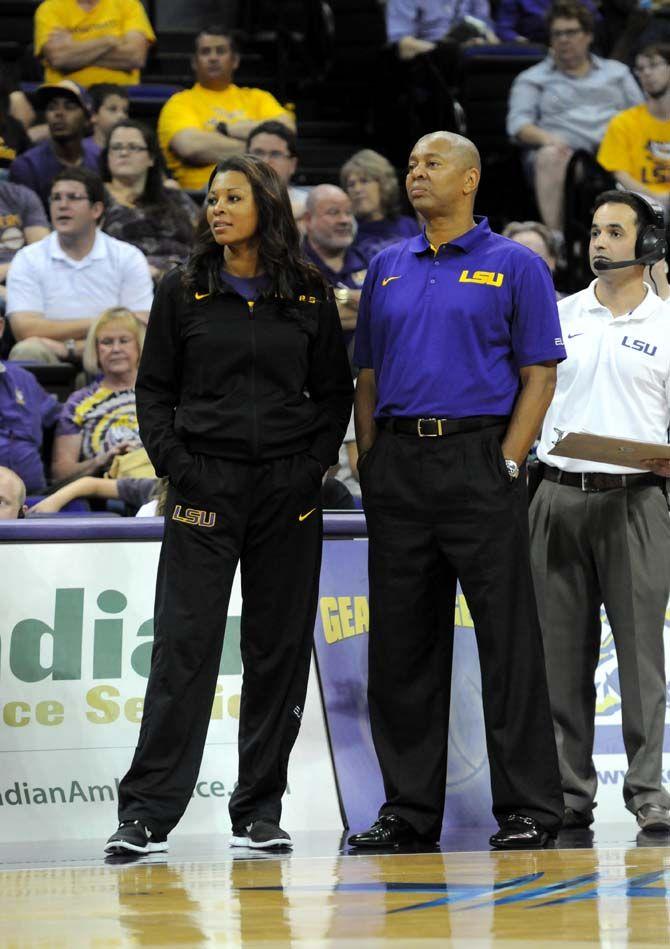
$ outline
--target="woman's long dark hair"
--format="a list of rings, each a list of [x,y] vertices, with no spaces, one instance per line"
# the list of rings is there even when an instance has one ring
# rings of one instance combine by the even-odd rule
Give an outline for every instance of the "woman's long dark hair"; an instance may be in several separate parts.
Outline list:
[[[327,290],[327,284],[319,270],[305,259],[301,249],[301,238],[295,221],[286,187],[272,167],[264,161],[249,155],[236,155],[228,158],[218,164],[210,176],[207,188],[208,192],[216,175],[228,171],[236,171],[245,175],[251,187],[258,214],[259,262],[271,281],[269,295],[291,302],[299,292],[311,291],[325,297]],[[222,274],[223,252],[211,232],[204,210],[198,223],[196,242],[185,267],[183,282],[186,287],[207,286],[210,292],[223,291],[225,283]]]
[[[153,165],[148,168],[144,191],[138,200],[141,205],[161,205],[170,202],[163,184],[164,171],[163,160],[155,133],[142,123],[131,119],[122,119],[114,125],[110,131],[107,143],[101,153],[100,160],[101,176],[103,180],[107,182],[112,180],[108,159],[109,155],[109,147],[114,131],[120,128],[130,128],[139,131],[148,150],[149,157],[153,158]]]

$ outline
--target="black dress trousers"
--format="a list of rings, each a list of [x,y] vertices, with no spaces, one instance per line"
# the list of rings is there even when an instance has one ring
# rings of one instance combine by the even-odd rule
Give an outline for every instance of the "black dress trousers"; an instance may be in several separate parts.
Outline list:
[[[559,830],[563,815],[563,801],[545,672],[543,649],[530,568],[527,499],[524,473],[514,482],[509,481],[500,446],[505,426],[427,439],[383,429],[359,469],[368,528],[371,625],[369,647],[369,702],[372,733],[384,780],[386,800],[379,813],[396,813],[428,839],[438,839],[444,810],[456,583],[459,579],[474,621],[481,670],[483,705],[495,818],[514,813],[530,816],[553,834]]]
[[[298,734],[306,695],[318,593],[322,542],[321,477],[318,463],[302,454],[253,465],[196,455],[188,498],[169,490],[156,590],[154,647],[138,744],[132,764],[119,787],[119,820],[139,819],[156,834],[168,834],[183,815],[197,781],[215,693],[230,594],[236,567],[240,561],[242,590],[241,645],[243,672],[239,727],[239,776],[229,807],[234,830],[262,817],[279,822],[289,755]]]

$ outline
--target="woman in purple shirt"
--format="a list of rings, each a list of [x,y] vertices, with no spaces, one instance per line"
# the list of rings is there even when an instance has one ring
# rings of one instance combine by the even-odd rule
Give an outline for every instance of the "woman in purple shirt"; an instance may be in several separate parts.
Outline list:
[[[419,233],[420,228],[415,217],[400,214],[400,193],[396,173],[392,165],[384,156],[370,149],[363,149],[352,156],[343,166],[340,172],[341,185],[350,198],[357,223],[357,232],[354,246],[370,258],[383,248],[400,240],[412,237]]]

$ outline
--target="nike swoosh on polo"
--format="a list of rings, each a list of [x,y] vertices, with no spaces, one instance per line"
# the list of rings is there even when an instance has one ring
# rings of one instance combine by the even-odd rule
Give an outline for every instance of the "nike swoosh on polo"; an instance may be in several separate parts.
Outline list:
[[[301,522],[303,521],[311,515],[316,509],[317,508],[312,508],[311,510],[303,514],[300,514],[298,519],[300,523]]]
[[[582,332],[579,333],[572,334],[568,334],[568,339],[571,339],[585,334]]]
[[[399,276],[390,276],[385,278],[381,280],[382,287],[384,287],[390,282],[394,280],[400,279],[402,275],[397,275]]]
[[[195,292],[195,299],[198,301],[203,299],[209,296],[210,295],[209,291],[208,293],[201,293]]]

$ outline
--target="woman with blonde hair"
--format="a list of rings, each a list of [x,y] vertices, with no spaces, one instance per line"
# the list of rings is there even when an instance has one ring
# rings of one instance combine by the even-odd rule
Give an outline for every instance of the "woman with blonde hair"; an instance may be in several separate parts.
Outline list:
[[[52,475],[56,481],[98,473],[108,468],[116,455],[141,447],[135,401],[135,382],[146,329],[129,310],[123,307],[114,307],[105,311],[88,331],[83,353],[83,366],[90,375],[98,375],[94,382],[73,392],[64,404],[54,439]]]
[[[384,247],[403,239],[413,237],[421,230],[414,216],[400,214],[400,190],[396,173],[390,162],[382,155],[370,149],[363,149],[352,156],[343,166],[340,172],[341,185],[350,198],[358,226],[355,246],[371,257]]]

